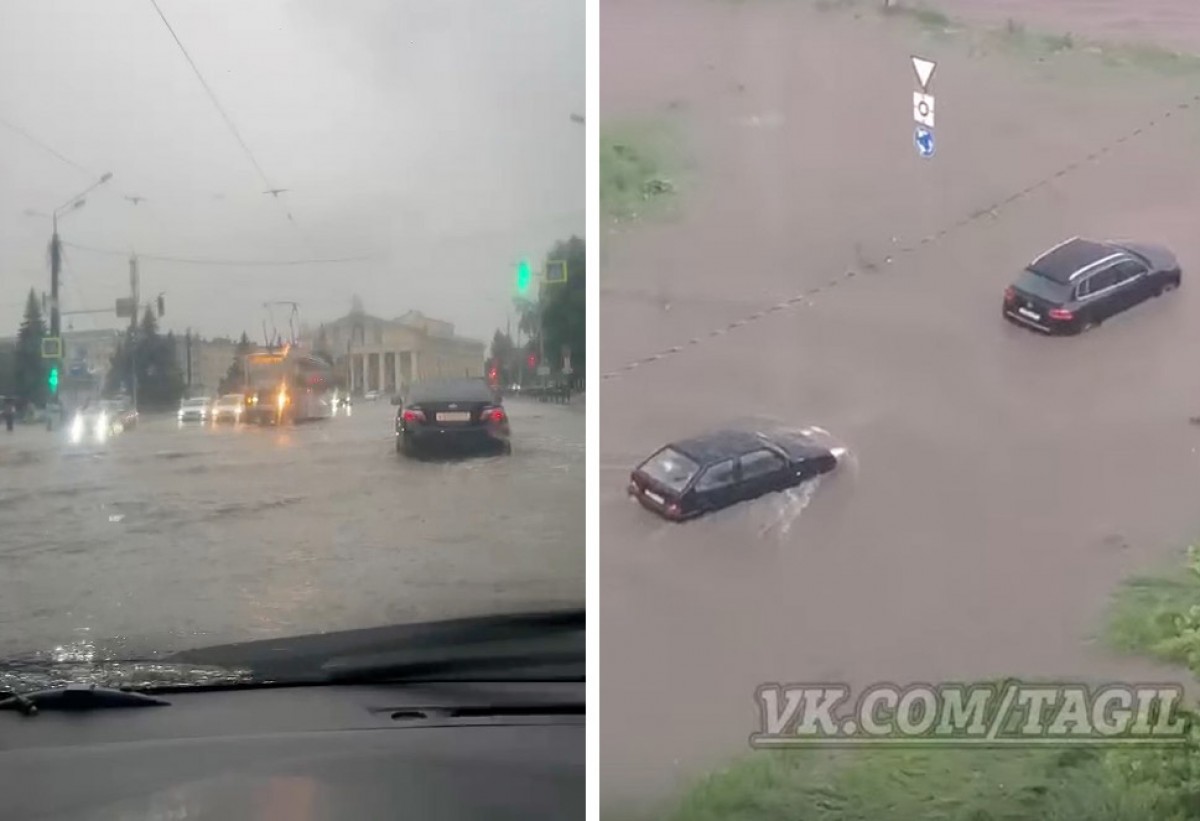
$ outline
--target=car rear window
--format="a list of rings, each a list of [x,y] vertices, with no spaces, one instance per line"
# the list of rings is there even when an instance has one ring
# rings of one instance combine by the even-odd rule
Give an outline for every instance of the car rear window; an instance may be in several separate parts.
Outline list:
[[[1057,282],[1047,277],[1026,269],[1014,284],[1016,288],[1031,295],[1054,302],[1060,302],[1066,300],[1071,292],[1071,285]]]
[[[208,400],[200,398],[201,399],[191,399],[185,400],[184,405],[187,407],[200,407],[206,405]]]
[[[423,402],[453,401],[472,402],[495,402],[495,393],[484,380],[460,379],[456,380],[441,380],[416,383],[409,389],[408,404],[419,404]]]
[[[699,470],[699,466],[695,461],[669,447],[661,450],[641,465],[639,469],[655,481],[676,492],[680,492],[684,489]]]

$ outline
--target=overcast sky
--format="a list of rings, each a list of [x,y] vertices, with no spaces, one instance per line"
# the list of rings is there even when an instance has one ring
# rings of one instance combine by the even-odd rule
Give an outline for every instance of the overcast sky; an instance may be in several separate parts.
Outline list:
[[[146,259],[140,264],[143,295],[166,292],[166,327],[181,333],[187,326],[209,335],[261,334],[265,300],[299,301],[303,319],[312,324],[343,315],[357,293],[370,313],[391,317],[413,309],[454,322],[459,333],[486,339],[507,320],[515,262],[524,255],[538,262],[556,240],[583,234],[585,215],[584,128],[570,116],[584,111],[584,2],[568,0],[157,0],[160,7],[257,161],[261,174],[222,118],[149,0],[1,0],[0,14],[0,337],[15,334],[29,287],[48,292],[49,217],[25,216],[27,208],[49,213],[109,170],[113,180],[60,220],[62,241],[120,252],[109,256],[67,246],[62,289],[63,311],[104,308],[128,291],[128,253],[233,260],[374,257],[369,261],[294,267],[198,266]],[[78,329],[119,326],[115,316],[63,317]],[[15,126],[62,156],[62,160],[14,130]],[[290,189],[276,199],[264,193],[269,186]],[[124,197],[146,197],[137,206]]]

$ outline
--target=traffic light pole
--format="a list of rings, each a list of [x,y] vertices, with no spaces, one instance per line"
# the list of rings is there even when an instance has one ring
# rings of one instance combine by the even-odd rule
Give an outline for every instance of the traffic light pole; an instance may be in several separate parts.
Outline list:
[[[133,308],[130,323],[129,344],[130,382],[132,404],[135,411],[138,406],[137,343],[137,328],[139,308],[139,282],[138,261],[135,255],[131,255],[129,263],[131,292]]]
[[[50,249],[51,261],[50,338],[59,340],[59,352],[61,355],[61,342],[60,331],[61,321],[59,301],[61,258],[61,246],[57,226],[57,212],[52,217],[52,236]],[[53,418],[50,405],[59,403],[57,379],[52,379],[51,396],[46,408],[46,423],[48,432],[53,430]],[[51,375],[61,374],[61,358],[57,357],[50,360]]]

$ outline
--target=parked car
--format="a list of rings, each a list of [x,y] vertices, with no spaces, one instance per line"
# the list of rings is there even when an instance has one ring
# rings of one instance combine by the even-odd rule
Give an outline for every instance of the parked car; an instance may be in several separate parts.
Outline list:
[[[802,430],[765,432],[736,429],[724,429],[672,443],[658,450],[632,471],[627,492],[647,509],[671,521],[683,521],[773,492],[793,487],[836,468],[845,449],[825,447],[814,438],[815,429],[807,428]]]
[[[1181,267],[1174,254],[1163,246],[1150,244],[1103,242],[1074,237],[1048,250],[1029,264],[1018,279],[1005,290],[1003,312],[1005,318],[1048,334],[1077,334],[1095,327],[1105,320],[1150,298],[1173,290],[1181,285]]]
[[[404,398],[397,397],[392,401],[399,406],[395,422],[396,450],[405,455],[415,456],[437,451],[500,453],[511,453],[509,420],[501,399],[484,379],[462,379],[431,380],[413,383]]]

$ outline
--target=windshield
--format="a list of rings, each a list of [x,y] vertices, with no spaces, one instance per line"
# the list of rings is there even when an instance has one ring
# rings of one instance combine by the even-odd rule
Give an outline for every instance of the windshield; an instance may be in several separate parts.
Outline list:
[[[683,491],[699,469],[699,465],[688,457],[671,448],[664,448],[640,466],[640,470],[648,476],[668,488],[676,492]]]
[[[142,663],[205,647],[280,640],[454,619],[583,607],[585,588],[585,406],[587,251],[584,4],[491,0],[466,7],[449,3],[212,2],[134,2],[118,20],[89,0],[4,4],[0,67],[9,78],[0,111],[0,222],[0,396],[14,398],[14,411],[0,415],[0,691],[47,665],[78,681],[105,662]],[[496,410],[434,408],[411,425],[410,439],[439,426],[441,440],[402,439],[394,396],[492,402],[487,375],[544,391]]]
[[[1060,302],[1068,299],[1071,293],[1071,285],[1057,282],[1049,278],[1026,269],[1016,281],[1015,287],[1024,292],[1052,302]]]

